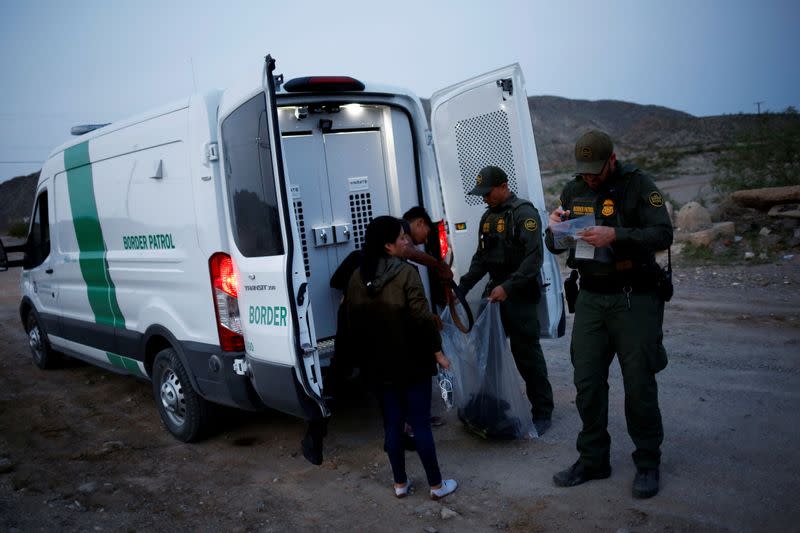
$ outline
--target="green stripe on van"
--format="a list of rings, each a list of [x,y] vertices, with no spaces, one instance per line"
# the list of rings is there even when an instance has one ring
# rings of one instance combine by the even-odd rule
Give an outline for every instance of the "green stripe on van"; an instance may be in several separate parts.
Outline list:
[[[86,283],[89,302],[97,323],[121,328],[125,328],[125,321],[118,304],[114,285],[109,274],[106,256],[106,248],[98,215],[87,141],[66,149],[64,153],[64,163],[67,170],[67,181],[73,224],[79,248],[79,264],[83,278]]]
[[[143,375],[138,363],[136,360],[108,352],[106,352],[108,360],[114,366],[125,369],[134,374],[139,376]]]

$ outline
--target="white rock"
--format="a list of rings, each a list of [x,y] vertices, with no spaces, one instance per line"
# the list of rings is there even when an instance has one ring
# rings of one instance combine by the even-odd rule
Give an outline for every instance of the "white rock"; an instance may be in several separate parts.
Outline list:
[[[735,224],[732,222],[722,222],[711,225],[713,227],[702,230],[688,233],[681,232],[675,235],[676,242],[689,242],[697,246],[709,246],[716,238],[723,237],[733,237],[735,230]]]
[[[755,256],[756,255],[752,252],[745,252],[744,258],[747,259],[753,259]]]
[[[82,493],[91,493],[95,491],[96,491],[98,484],[95,482],[87,482],[82,484],[78,487],[78,491]]]
[[[710,214],[706,208],[696,202],[689,202],[678,211],[676,218],[676,226],[686,232],[692,232],[707,228],[712,225]]]
[[[446,520],[460,516],[459,515],[459,513],[449,508],[443,506],[440,511],[440,515],[443,520]]]
[[[800,204],[786,204],[782,205],[776,205],[771,208],[768,213],[768,216],[774,217],[791,218],[796,219],[800,219]]]

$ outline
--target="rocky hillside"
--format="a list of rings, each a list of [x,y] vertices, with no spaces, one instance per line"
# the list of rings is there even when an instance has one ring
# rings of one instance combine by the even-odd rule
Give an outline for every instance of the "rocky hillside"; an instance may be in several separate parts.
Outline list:
[[[659,106],[646,106],[626,102],[607,100],[596,101],[574,100],[552,96],[535,96],[528,99],[541,166],[544,171],[572,166],[574,141],[584,132],[590,129],[599,129],[607,132],[615,141],[618,153],[627,157],[641,153],[651,144],[663,138],[665,132],[680,129],[698,119],[688,114]]]
[[[39,175],[39,171],[29,175],[16,177],[10,180],[0,183],[0,235],[4,235],[11,225],[15,223],[27,221],[30,216],[37,182]]]
[[[693,156],[701,155],[710,164],[717,153],[728,145],[744,131],[753,128],[758,119],[757,115],[730,115],[699,117],[664,107],[611,100],[576,100],[553,96],[530,96],[528,102],[533,124],[540,165],[543,171],[571,171],[573,164],[573,149],[575,140],[588,129],[600,129],[609,133],[614,139],[618,155],[623,159],[634,159],[658,178],[668,178],[682,173],[681,160]],[[431,112],[428,100],[422,100],[427,113]]]
[[[615,141],[617,153],[621,159],[633,160],[661,181],[681,175],[712,175],[715,171],[713,163],[718,154],[726,149],[743,131],[754,128],[760,117],[756,115],[730,115],[707,117],[696,117],[686,113],[655,105],[644,105],[612,100],[574,100],[553,96],[534,96],[528,98],[541,168],[547,173],[572,172],[574,141],[586,130],[595,128],[607,131]],[[38,172],[0,183],[0,233],[5,232],[12,223],[29,216]],[[799,120],[796,115],[771,115],[779,120]],[[422,101],[428,115],[430,110],[429,101]]]

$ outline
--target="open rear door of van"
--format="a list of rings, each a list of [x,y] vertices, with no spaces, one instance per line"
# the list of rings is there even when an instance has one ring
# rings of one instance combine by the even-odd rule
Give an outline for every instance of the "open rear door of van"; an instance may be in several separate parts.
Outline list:
[[[315,345],[302,251],[295,218],[289,205],[289,193],[284,171],[273,80],[274,60],[267,55],[262,78],[262,90],[257,92],[247,88],[226,90],[218,108],[221,169],[223,176],[227,233],[236,280],[239,329],[242,333],[247,364],[240,371],[248,374],[262,401],[274,409],[305,418],[328,414],[322,395],[322,381],[319,360]]]
[[[468,270],[471,258],[477,248],[479,224],[485,205],[482,198],[466,194],[475,186],[478,172],[487,165],[495,165],[505,170],[509,177],[509,186],[519,197],[530,200],[539,212],[543,233],[548,219],[544,197],[524,79],[518,63],[484,74],[436,92],[431,98],[431,117],[432,133],[445,207],[454,254],[454,267],[460,277]],[[557,337],[564,334],[564,309],[560,271],[555,258],[545,249],[541,275],[543,286],[539,314],[542,337]],[[472,301],[481,294],[482,285],[474,288],[470,295]]]

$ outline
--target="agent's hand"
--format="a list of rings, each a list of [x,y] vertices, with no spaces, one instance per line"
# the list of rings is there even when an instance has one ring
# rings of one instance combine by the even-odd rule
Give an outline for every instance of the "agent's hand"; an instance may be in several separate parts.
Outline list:
[[[559,223],[568,218],[571,212],[570,210],[563,210],[562,207],[557,207],[549,216],[549,227]]]
[[[579,237],[589,244],[598,248],[607,246],[616,240],[616,232],[614,227],[602,226],[593,226],[583,231],[578,234]]]
[[[488,297],[489,302],[502,302],[506,300],[507,294],[504,288],[500,285],[497,285],[491,292]]]
[[[450,362],[448,358],[444,355],[442,351],[435,352],[435,357],[437,364],[445,370],[449,370],[450,366]]]

